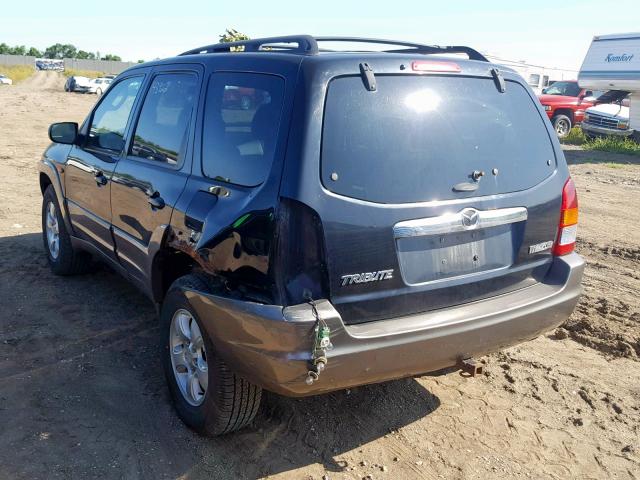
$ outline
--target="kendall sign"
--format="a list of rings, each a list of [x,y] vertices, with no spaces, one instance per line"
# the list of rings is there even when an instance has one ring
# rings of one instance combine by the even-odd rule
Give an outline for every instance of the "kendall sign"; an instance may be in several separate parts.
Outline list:
[[[617,55],[612,54],[608,54],[606,58],[605,59],[606,62],[630,62],[634,56],[633,54],[629,55],[625,54]]]

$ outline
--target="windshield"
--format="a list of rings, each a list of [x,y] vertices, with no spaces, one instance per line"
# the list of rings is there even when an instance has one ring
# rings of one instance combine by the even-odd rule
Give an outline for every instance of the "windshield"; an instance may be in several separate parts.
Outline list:
[[[377,92],[371,92],[364,88],[361,77],[341,77],[331,81],[326,101],[321,154],[321,173],[324,186],[335,193],[378,203],[404,203],[457,198],[462,194],[452,191],[454,185],[468,181],[473,171],[485,171],[487,177],[471,195],[489,195],[527,189],[546,178],[553,170],[554,153],[544,122],[527,90],[519,83],[506,81],[506,92],[500,93],[493,80],[485,78],[411,75],[401,76],[377,75]]]
[[[578,84],[574,82],[559,81],[554,83],[546,89],[545,89],[543,93],[549,95],[558,95],[576,97],[578,96],[581,90]]]

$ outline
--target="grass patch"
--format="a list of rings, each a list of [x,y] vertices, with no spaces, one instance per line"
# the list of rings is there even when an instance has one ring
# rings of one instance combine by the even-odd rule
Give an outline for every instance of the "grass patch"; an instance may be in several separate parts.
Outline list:
[[[64,77],[77,76],[81,76],[91,78],[96,78],[104,76],[105,72],[86,70],[68,68],[63,71]]]
[[[631,139],[609,136],[611,137],[599,137],[589,141],[586,145],[588,149],[592,150],[640,156],[640,144]]]
[[[584,134],[580,128],[574,127],[565,138],[560,141],[564,144],[582,146],[583,150],[600,151],[606,152],[640,156],[640,144],[630,138],[613,136],[599,137],[591,139]]]
[[[12,80],[14,84],[18,83],[31,76],[35,71],[34,66],[24,65],[0,65],[0,73],[6,76]]]
[[[583,145],[589,141],[588,137],[584,134],[580,128],[574,127],[565,138],[561,139],[561,143],[571,145]]]

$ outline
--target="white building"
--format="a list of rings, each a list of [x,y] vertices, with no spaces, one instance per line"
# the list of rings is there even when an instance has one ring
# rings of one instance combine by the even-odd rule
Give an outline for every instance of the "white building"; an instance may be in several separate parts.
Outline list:
[[[530,64],[524,61],[514,61],[488,54],[490,55],[485,55],[493,62],[504,65],[513,69],[519,73],[531,87],[536,94],[541,94],[542,90],[555,81],[564,80],[576,80],[578,72],[574,70],[538,65]]]

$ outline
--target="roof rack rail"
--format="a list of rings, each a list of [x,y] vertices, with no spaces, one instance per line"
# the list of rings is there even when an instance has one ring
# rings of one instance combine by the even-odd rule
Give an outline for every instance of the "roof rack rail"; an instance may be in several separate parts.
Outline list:
[[[310,55],[314,55],[318,53],[318,46],[316,41],[311,35],[293,35],[287,36],[262,38],[239,41],[214,44],[193,49],[180,54],[180,56],[187,55],[209,53],[223,53],[232,52],[234,48],[243,47],[243,52],[276,51],[284,51],[288,53],[293,53]]]
[[[334,51],[319,48],[318,43],[325,42],[360,43],[395,46],[403,48],[388,50],[382,50],[383,53],[408,53],[431,54],[454,54],[459,53],[466,54],[470,60],[489,62],[487,58],[475,49],[465,46],[449,46],[427,45],[410,42],[370,38],[352,37],[328,36],[315,37],[308,35],[293,35],[289,36],[271,37],[224,43],[214,44],[193,49],[179,55],[187,55],[209,53],[224,53],[231,52],[240,47],[245,52],[276,51],[296,54],[315,55],[321,52]]]
[[[384,53],[410,53],[433,54],[462,53],[467,55],[469,59],[490,62],[487,58],[475,49],[465,46],[448,46],[428,45],[410,42],[370,38],[352,37],[315,37],[316,42],[334,42],[357,43],[362,43],[397,46],[408,47],[403,49],[383,50]]]

